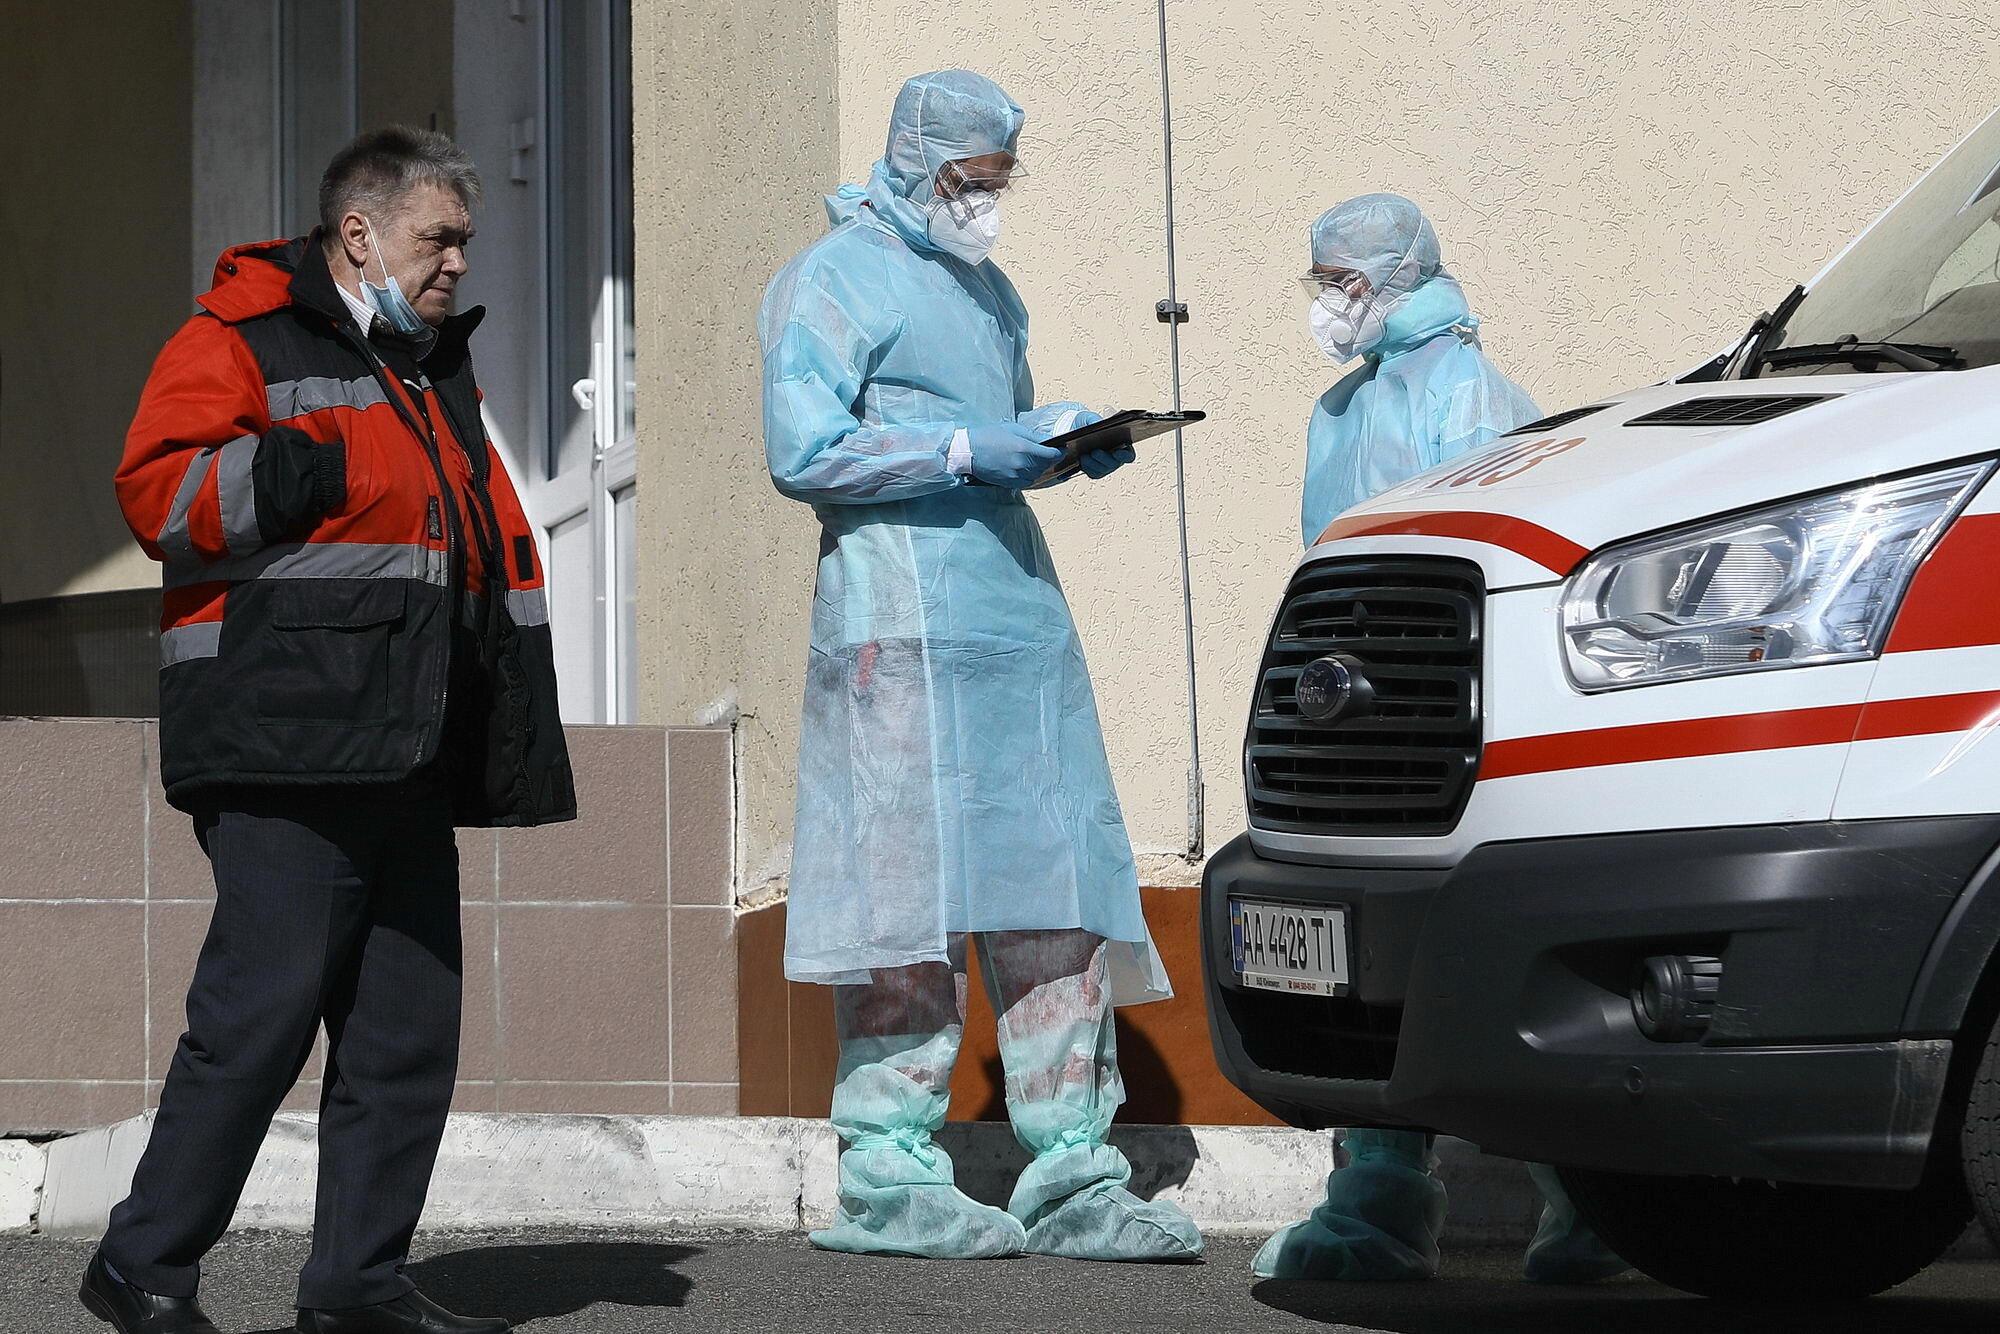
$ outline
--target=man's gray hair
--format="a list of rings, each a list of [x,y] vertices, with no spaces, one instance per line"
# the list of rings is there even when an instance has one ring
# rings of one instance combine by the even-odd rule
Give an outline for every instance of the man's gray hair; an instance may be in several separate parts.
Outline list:
[[[321,179],[318,194],[320,220],[329,244],[333,244],[341,218],[354,211],[379,222],[397,215],[409,190],[426,184],[452,189],[469,211],[480,202],[483,188],[471,157],[448,136],[435,131],[394,124],[362,134],[335,155]]]

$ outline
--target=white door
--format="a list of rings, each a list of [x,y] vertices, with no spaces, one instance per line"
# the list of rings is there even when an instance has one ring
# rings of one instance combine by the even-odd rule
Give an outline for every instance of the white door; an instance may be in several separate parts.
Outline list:
[[[548,565],[551,620],[566,722],[631,722],[637,719],[635,566],[636,536],[630,155],[629,16],[624,0],[547,0],[544,11],[543,172],[547,308],[548,416],[544,450],[528,481],[526,503],[543,536]]]

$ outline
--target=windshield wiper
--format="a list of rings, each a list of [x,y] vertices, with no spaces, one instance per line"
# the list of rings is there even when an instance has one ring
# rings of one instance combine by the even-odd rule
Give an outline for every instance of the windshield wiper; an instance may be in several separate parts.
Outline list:
[[[1781,336],[1787,323],[1807,294],[1804,285],[1796,285],[1774,310],[1758,317],[1737,347],[1717,359],[1689,379],[1720,379],[1732,369],[1736,379],[1756,378],[1762,368],[1761,350]]]
[[[1774,369],[1803,365],[1847,363],[1871,371],[1886,361],[1910,371],[1962,370],[1966,364],[1956,348],[1945,346],[1858,340],[1858,335],[1849,335],[1838,342],[1775,348],[1763,351],[1758,356],[1763,365]]]

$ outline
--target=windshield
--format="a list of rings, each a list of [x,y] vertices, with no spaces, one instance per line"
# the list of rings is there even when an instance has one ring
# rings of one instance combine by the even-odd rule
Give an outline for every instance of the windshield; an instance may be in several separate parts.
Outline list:
[[[1811,287],[1778,335],[1764,350],[1834,344],[1847,340],[1954,348],[1966,368],[2000,363],[2000,188],[2000,113],[1995,113],[1926,177]],[[1763,375],[1849,374],[1866,369],[1899,370],[1893,361],[1859,365],[1835,361],[1763,369]]]

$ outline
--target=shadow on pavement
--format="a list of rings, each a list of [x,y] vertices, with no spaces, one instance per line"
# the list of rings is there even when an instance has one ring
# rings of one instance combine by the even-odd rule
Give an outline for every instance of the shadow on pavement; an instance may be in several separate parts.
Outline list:
[[[1766,1307],[1722,1304],[1687,1295],[1635,1276],[1585,1288],[1542,1288],[1511,1279],[1445,1278],[1421,1284],[1318,1283],[1292,1280],[1265,1280],[1254,1285],[1251,1296],[1263,1305],[1328,1324],[1350,1324],[1402,1334],[1685,1334],[1838,1334],[1847,1330],[1872,1334],[1952,1334],[1956,1331],[1993,1331],[2000,1304],[1990,1297],[1909,1293],[1834,1304],[1791,1303]]]
[[[460,1314],[501,1317],[518,1326],[537,1319],[569,1315],[600,1303],[632,1307],[683,1307],[693,1284],[673,1267],[702,1252],[703,1247],[608,1241],[496,1246],[452,1252],[411,1263],[404,1272],[431,1298]],[[288,1325],[262,1334],[292,1334]]]

